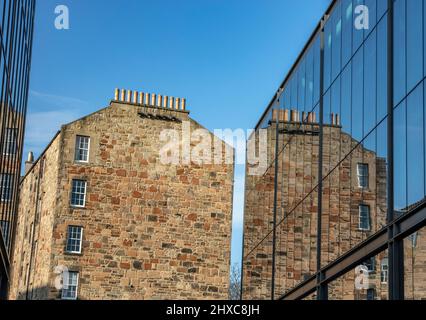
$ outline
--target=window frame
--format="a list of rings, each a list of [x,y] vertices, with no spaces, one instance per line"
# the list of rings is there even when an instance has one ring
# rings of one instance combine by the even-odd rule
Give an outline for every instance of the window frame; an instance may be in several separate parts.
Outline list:
[[[75,254],[77,255],[82,253],[83,245],[83,241],[84,227],[80,226],[73,225],[69,225],[67,229],[67,236],[66,241],[65,252],[68,254]],[[70,240],[74,240],[79,241],[79,251],[77,251],[69,250],[69,246],[68,244]],[[80,231],[80,237],[79,239],[75,238],[71,238],[71,229],[73,228],[78,228]]]
[[[79,280],[79,276],[80,276],[79,272],[73,271],[69,271],[68,274],[68,283],[67,285],[68,289],[66,289],[62,288],[61,296],[61,300],[67,300],[74,301],[78,299],[78,294]],[[65,296],[65,292],[69,292],[69,288],[71,287],[75,287],[75,297],[67,297]],[[76,281],[75,285],[71,285],[70,280],[71,282],[71,274],[76,275]]]
[[[366,204],[360,204],[358,208],[358,229],[361,231],[371,231],[371,209],[370,205]],[[368,228],[363,228],[362,225],[362,208],[367,208],[368,210],[368,214],[367,218],[368,224]]]
[[[357,163],[357,176],[358,188],[365,190],[369,188],[369,165],[366,163]],[[360,168],[366,168],[366,172],[362,172],[364,173],[362,175],[361,172]],[[362,179],[365,179],[366,184],[365,186],[360,183],[364,180]]]
[[[87,189],[87,181],[82,179],[72,179],[71,186],[71,197],[70,201],[71,207],[78,208],[84,208],[86,207]],[[74,183],[77,182],[83,182],[84,184],[84,194],[80,193],[77,194],[82,195],[83,195],[83,203],[82,205],[73,203],[73,199],[74,199],[73,195],[75,194],[74,189]]]
[[[75,151],[74,160],[77,163],[89,163],[90,159],[90,154],[91,140],[90,136],[80,135],[76,135],[75,144],[75,148],[74,153]],[[88,139],[87,148],[87,160],[81,160],[77,158],[80,153],[79,151],[82,150],[86,151],[86,149],[84,149],[80,148],[79,138],[80,139],[84,139],[82,138],[86,138]]]

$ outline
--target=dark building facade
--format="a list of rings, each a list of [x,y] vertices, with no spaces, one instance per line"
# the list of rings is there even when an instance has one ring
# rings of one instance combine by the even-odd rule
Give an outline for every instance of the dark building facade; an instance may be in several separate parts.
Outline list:
[[[18,188],[21,167],[22,151],[28,95],[34,21],[36,0],[3,0],[0,5],[0,129],[1,133],[0,142],[0,235],[0,299],[6,297],[9,279],[10,256],[12,248],[15,220],[17,210]]]
[[[246,175],[245,214],[242,284],[242,299],[426,299],[426,200],[426,82],[426,0],[335,0],[331,4],[294,65],[265,111],[255,129],[268,131],[268,167],[262,176]]]

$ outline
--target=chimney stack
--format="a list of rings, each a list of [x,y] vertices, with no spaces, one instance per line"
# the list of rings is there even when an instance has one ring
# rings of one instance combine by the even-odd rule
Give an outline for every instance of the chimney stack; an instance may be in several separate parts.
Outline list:
[[[135,91],[122,89],[115,89],[114,94],[114,101],[129,103],[158,108],[170,109],[180,111],[186,111],[187,100],[184,98],[177,98],[166,96]]]
[[[30,151],[28,154],[28,157],[26,162],[25,163],[25,174],[27,174],[31,169],[34,163],[34,157],[33,152]]]

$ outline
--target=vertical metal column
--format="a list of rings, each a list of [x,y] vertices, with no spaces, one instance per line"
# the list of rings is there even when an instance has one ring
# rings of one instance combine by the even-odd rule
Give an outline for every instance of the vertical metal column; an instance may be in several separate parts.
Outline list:
[[[319,136],[319,154],[318,177],[318,205],[317,228],[317,274],[318,272],[317,280],[317,300],[328,300],[328,294],[327,285],[322,284],[323,277],[320,272],[321,268],[321,256],[322,254],[321,249],[322,227],[322,195],[323,183],[322,179],[323,177],[322,172],[323,168],[323,133],[324,111],[323,90],[324,92],[324,42],[325,44],[324,35],[324,29],[326,16],[322,19],[321,23],[320,40],[320,93],[319,116],[319,121],[320,129]]]
[[[390,223],[395,219],[394,204],[394,116],[394,65],[393,67],[394,59],[394,0],[388,0],[388,36],[387,40],[388,42],[387,49],[388,59],[387,63],[388,71],[387,87],[388,93],[388,130],[387,134],[388,142],[388,203],[387,202],[388,209],[387,222]],[[404,263],[403,240],[394,240],[394,236],[398,233],[398,225],[392,224],[388,230],[388,239],[389,243],[388,247],[389,257],[389,300],[404,300]]]

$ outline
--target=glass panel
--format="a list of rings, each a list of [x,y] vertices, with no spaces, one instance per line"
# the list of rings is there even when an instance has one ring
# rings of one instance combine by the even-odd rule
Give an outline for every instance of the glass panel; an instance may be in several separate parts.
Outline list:
[[[406,44],[406,18],[405,14],[406,4],[406,0],[395,0],[394,7],[394,75],[394,102],[396,106],[404,97],[406,93],[406,46],[401,44]]]
[[[364,87],[363,80],[363,50],[358,51],[353,60],[352,77],[352,137],[356,140],[360,142],[362,140],[363,132],[363,91]]]
[[[352,41],[353,19],[353,7],[352,0],[342,0],[342,18],[343,22],[342,29],[342,65],[346,65],[352,56]]]
[[[325,26],[324,31],[324,37],[325,41],[324,48],[324,89],[326,92],[331,83],[331,74],[332,44],[333,40],[332,35],[332,20],[328,20],[328,21]]]
[[[387,65],[388,58],[387,51],[387,16],[377,25],[377,78],[377,122],[379,122],[386,116],[387,112],[387,76],[388,78]],[[379,1],[379,3],[384,2],[388,2],[386,1]]]
[[[364,50],[365,54],[364,77],[364,130],[364,136],[368,134],[376,125],[376,106],[377,100],[376,95],[377,91],[376,84],[376,61],[377,57],[376,46],[376,31],[373,31],[365,42],[365,46]]]
[[[397,212],[397,214],[407,209],[407,142],[406,109],[406,104],[404,100],[394,111],[394,202],[395,200],[394,207]]]
[[[341,3],[340,0],[334,9],[331,20],[332,26],[332,53],[331,57],[332,67],[332,73],[331,80],[334,81],[339,74],[341,70],[341,62],[342,30],[341,7]]]
[[[423,130],[424,126],[423,119],[424,119],[423,112],[423,85],[419,85],[407,98],[407,147],[407,186],[408,206],[411,206],[424,198],[425,191],[424,188],[425,183],[424,178],[424,142],[423,138],[424,138]]]
[[[383,16],[388,9],[388,1],[384,0],[378,0],[377,3],[377,16],[379,21],[382,16]]]
[[[426,226],[419,231],[404,239],[404,294],[406,300],[426,300],[426,275],[425,271],[426,261]]]
[[[387,250],[371,258],[367,259],[345,275],[330,283],[328,288],[329,296],[329,300],[388,300],[388,280],[389,276],[388,271],[388,255]]]
[[[376,1],[384,1],[382,0],[365,0],[365,5],[368,9],[369,15],[369,27],[366,31],[365,29],[365,36],[366,36],[374,30],[377,22],[377,5]],[[388,0],[383,0],[386,1]]]
[[[342,73],[341,96],[341,120],[342,132],[347,134],[351,134],[352,130],[352,119],[351,121],[352,113],[351,109],[352,103],[351,95],[352,89],[352,82],[351,67],[351,63],[349,63]],[[342,154],[343,157],[346,154]]]
[[[407,92],[411,91],[421,79],[423,74],[423,25],[422,16],[423,0],[409,0],[407,3],[407,52]]]
[[[362,43],[364,39],[364,29],[358,29],[355,27],[355,23],[354,23],[353,24],[353,55],[358,50]],[[357,17],[357,14],[355,14],[356,8],[361,5],[364,5],[364,0],[353,0],[354,14],[354,19],[353,21],[355,22],[355,18]]]

